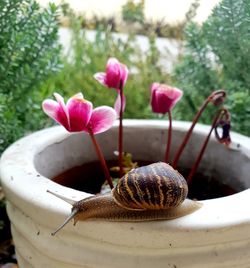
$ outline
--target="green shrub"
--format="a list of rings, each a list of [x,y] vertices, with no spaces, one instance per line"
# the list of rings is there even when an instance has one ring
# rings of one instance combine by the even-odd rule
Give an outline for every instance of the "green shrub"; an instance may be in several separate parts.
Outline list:
[[[197,13],[197,10],[200,4],[200,0],[194,0],[190,5],[190,6],[188,10],[185,15],[185,17],[183,20],[176,23],[172,23],[166,22],[165,18],[160,19],[155,21],[145,20],[141,26],[142,27],[137,29],[137,34],[141,34],[148,35],[151,33],[153,33],[159,37],[163,37],[170,38],[178,40],[183,40],[184,38],[184,30],[186,26],[189,22],[193,20]]]
[[[0,98],[0,153],[8,145],[16,139],[28,131],[39,128],[42,122],[35,112],[40,104],[36,97],[39,95],[39,87],[44,80],[52,73],[58,70],[59,64],[59,57],[60,47],[57,42],[57,29],[58,31],[57,21],[58,11],[55,5],[51,4],[47,9],[41,9],[35,1],[31,0],[2,0],[0,3]]]
[[[141,1],[136,4],[133,0],[128,0],[122,7],[122,17],[125,22],[135,23],[133,22],[143,23],[145,18],[144,11],[145,1],[143,0],[139,0]]]
[[[246,0],[224,0],[214,9],[212,14],[202,26],[197,25],[193,23],[189,25],[186,31],[186,52],[176,69],[175,73],[179,86],[185,90],[184,98],[184,102],[180,103],[179,110],[179,116],[183,116],[182,119],[191,119],[195,110],[201,103],[203,98],[209,95],[212,90],[222,88],[226,90],[228,94],[228,98],[227,105],[232,114],[232,120],[233,130],[241,132],[250,136],[250,129],[249,125],[250,117],[250,89],[249,85],[250,79],[249,71],[250,63],[250,41],[249,37],[250,21],[250,2]],[[210,119],[207,117],[203,119],[207,123]]]

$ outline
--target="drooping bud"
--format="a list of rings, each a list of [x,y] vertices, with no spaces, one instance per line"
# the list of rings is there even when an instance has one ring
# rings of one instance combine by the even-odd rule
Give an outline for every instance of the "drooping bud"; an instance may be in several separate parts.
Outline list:
[[[151,103],[152,111],[156,113],[158,113],[165,114],[171,110],[180,99],[182,97],[183,93],[180,89],[168,86],[168,85],[157,83],[153,83],[151,87]]]

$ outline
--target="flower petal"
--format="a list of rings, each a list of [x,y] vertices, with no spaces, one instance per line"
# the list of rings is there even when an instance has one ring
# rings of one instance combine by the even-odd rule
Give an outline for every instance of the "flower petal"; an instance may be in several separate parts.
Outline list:
[[[120,66],[120,78],[122,82],[122,88],[123,88],[127,80],[129,71],[128,70],[127,66],[121,63]]]
[[[112,108],[108,106],[101,106],[99,107],[98,107],[93,110],[91,118],[87,127],[87,132],[89,128],[94,134],[102,133],[112,127],[113,124],[116,119],[116,111]]]
[[[118,94],[114,105],[114,108],[117,114],[118,119],[120,115],[121,105],[121,99],[119,91],[118,90]],[[124,94],[123,95],[123,99],[122,112],[124,112],[126,104],[126,98]]]
[[[173,88],[169,87],[168,90],[164,91],[165,93],[168,97],[176,102],[181,98],[183,94],[182,90],[181,90],[177,88]]]
[[[45,113],[50,117],[63,126],[69,131],[70,129],[67,116],[64,110],[60,104],[53,100],[47,99],[48,100],[44,100],[42,104],[42,107]]]
[[[106,84],[106,74],[102,72],[99,72],[95,74],[94,77],[98,82],[107,87],[109,86]]]
[[[160,84],[160,83],[155,82],[153,83],[152,84],[150,88],[151,92],[151,94],[153,94],[156,89],[159,88]]]
[[[61,107],[63,111],[64,111],[68,118],[68,112],[65,104],[64,99],[60,94],[56,93],[53,94],[56,100]]]
[[[182,97],[183,93],[180,89],[168,86],[168,85],[156,83],[153,83],[151,87],[151,103],[152,111],[156,113],[160,113],[164,114],[170,111],[180,99]]]
[[[155,94],[156,98],[157,108],[156,107],[154,108],[158,110],[158,112],[164,114],[170,111],[173,106],[173,100],[166,95],[165,92],[161,91],[156,91]]]
[[[109,85],[107,86],[115,89],[119,89],[120,88],[121,76],[121,66],[119,62],[116,58],[110,58],[107,63],[106,70],[106,84]]]
[[[88,101],[84,99],[82,94],[78,93],[69,99],[66,105],[69,115],[70,127],[70,131],[72,132],[76,132],[83,131],[87,125],[91,117],[93,107],[91,102]]]
[[[127,66],[121,63],[115,58],[109,58],[108,63],[107,61],[106,69],[105,73],[96,73],[93,77],[103,85],[109,88],[113,88],[118,90],[123,88],[125,84],[128,77],[128,70]]]

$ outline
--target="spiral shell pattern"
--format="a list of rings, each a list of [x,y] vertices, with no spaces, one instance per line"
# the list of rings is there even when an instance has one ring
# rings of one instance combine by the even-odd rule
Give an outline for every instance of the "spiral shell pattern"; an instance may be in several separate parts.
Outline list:
[[[118,205],[124,208],[134,210],[155,210],[172,208],[180,205],[184,201],[187,196],[188,188],[186,181],[183,176],[166,163],[159,162],[146,166],[137,168],[132,170],[120,179],[116,187],[112,190],[113,198]]]

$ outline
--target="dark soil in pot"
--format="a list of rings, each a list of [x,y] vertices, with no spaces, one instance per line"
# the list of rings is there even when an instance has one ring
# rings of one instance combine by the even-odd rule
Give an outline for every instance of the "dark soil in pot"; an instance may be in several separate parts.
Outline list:
[[[73,168],[59,175],[52,180],[64,186],[68,187],[82,191],[94,194],[99,193],[104,182],[104,178],[102,170],[100,166],[99,162],[90,162]],[[228,185],[221,182],[218,178],[197,172],[194,177],[192,183],[189,187],[189,192],[188,197],[191,199],[202,200],[223,197],[237,193],[237,191]],[[186,178],[190,170],[186,169],[179,169],[178,171]],[[117,166],[117,161],[107,161],[109,168]],[[137,161],[138,165],[141,166],[151,164],[151,162],[147,161]],[[111,176],[114,178],[118,177],[116,173],[111,172]]]

